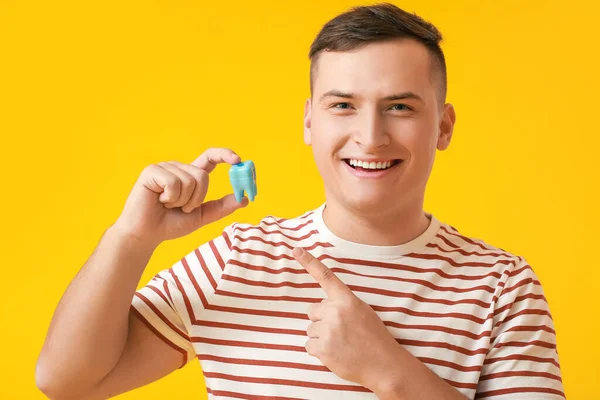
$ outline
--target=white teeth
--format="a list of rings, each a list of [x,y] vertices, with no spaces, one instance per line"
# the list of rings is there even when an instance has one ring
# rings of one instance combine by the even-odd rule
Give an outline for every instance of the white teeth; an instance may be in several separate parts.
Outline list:
[[[368,162],[355,159],[350,159],[348,163],[352,166],[359,167],[366,169],[386,169],[392,166],[392,161],[376,162]]]

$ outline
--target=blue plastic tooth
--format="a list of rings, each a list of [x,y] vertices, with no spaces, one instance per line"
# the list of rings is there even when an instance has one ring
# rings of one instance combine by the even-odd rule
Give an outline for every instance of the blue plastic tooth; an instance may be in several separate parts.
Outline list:
[[[244,196],[244,192],[246,193],[250,201],[254,201],[257,194],[256,179],[256,170],[253,161],[249,160],[232,165],[229,171],[230,182],[233,188],[236,201],[241,202]]]

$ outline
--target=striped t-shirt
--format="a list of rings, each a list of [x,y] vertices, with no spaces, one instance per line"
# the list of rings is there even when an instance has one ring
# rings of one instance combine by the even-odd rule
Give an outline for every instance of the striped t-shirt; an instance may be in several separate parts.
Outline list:
[[[210,399],[376,399],[375,394],[357,384],[338,377],[305,350],[309,320],[307,313],[309,305],[327,297],[322,288],[292,256],[292,247],[303,246],[326,265],[362,300],[372,307],[398,342],[440,377],[471,399],[564,399],[553,321],[539,281],[525,259],[476,239],[467,237],[427,212],[431,224],[420,236],[405,244],[396,246],[377,246],[352,243],[334,235],[323,222],[323,205],[294,219],[265,218],[257,225],[235,223],[226,227],[220,236],[198,247],[168,269],[159,273],[145,286],[135,293],[131,308],[160,337],[183,356],[182,366],[196,358],[200,361]]]

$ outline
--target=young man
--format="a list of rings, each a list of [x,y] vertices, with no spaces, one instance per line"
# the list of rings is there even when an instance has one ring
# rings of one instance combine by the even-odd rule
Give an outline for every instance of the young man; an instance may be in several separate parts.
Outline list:
[[[136,285],[154,249],[163,241],[181,237],[248,204],[237,205],[232,195],[204,204],[209,174],[219,162],[234,164],[242,159],[229,149],[210,149],[192,163],[166,162],[146,168],[136,183],[118,220],[107,230],[93,255],[67,290],[56,311],[37,366],[37,384],[51,399],[103,399],[157,380],[198,357],[201,363],[210,398],[276,399],[564,399],[552,320],[540,283],[525,259],[464,235],[423,210],[425,189],[437,150],[448,148],[456,119],[453,107],[446,103],[446,73],[440,33],[430,24],[389,4],[352,9],[326,24],[311,47],[311,98],[306,101],[304,141],[311,146],[326,189],[326,203],[294,219],[264,218],[259,225],[233,224],[225,228],[222,235],[198,247],[136,292]]]

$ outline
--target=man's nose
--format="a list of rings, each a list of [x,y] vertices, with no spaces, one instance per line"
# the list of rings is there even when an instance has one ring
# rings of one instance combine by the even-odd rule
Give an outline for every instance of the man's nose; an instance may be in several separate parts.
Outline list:
[[[357,123],[354,128],[352,137],[354,141],[366,150],[371,150],[386,146],[390,143],[390,137],[386,130],[383,118],[375,110],[367,112],[363,112],[357,119]]]

